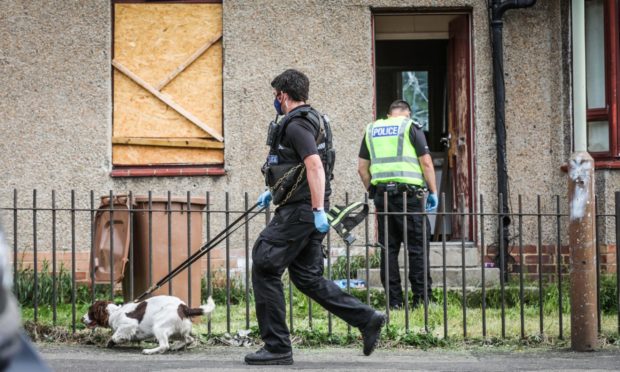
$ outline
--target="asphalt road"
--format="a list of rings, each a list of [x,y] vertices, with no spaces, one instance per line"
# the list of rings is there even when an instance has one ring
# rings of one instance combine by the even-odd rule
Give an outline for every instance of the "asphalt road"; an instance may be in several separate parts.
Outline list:
[[[504,352],[479,350],[475,351],[447,351],[441,350],[423,351],[414,349],[400,350],[391,350],[379,349],[369,357],[364,357],[360,349],[348,348],[294,349],[295,364],[291,366],[248,366],[243,363],[243,355],[254,350],[242,347],[203,346],[189,350],[151,356],[142,355],[138,346],[109,349],[93,346],[36,344],[43,358],[53,370],[58,371],[202,371],[225,370],[229,371],[270,370],[286,371],[293,370],[366,371],[418,370],[423,371],[547,371],[620,370],[620,353],[618,349],[586,353],[576,353],[569,351],[532,351]]]

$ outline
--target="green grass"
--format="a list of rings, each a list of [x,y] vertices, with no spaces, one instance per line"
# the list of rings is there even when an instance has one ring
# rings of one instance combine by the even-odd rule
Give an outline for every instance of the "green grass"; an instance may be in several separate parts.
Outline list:
[[[424,327],[424,311],[420,307],[409,313],[409,332],[406,331],[405,311],[390,311],[390,323],[382,337],[383,342],[395,346],[413,346],[422,348],[437,347],[456,347],[465,341],[472,342],[500,344],[523,344],[567,346],[566,341],[559,340],[559,319],[557,314],[549,313],[544,314],[544,326],[542,336],[539,331],[539,315],[538,308],[530,306],[525,307],[525,339],[520,340],[520,313],[518,308],[507,308],[505,314],[506,339],[502,341],[501,332],[501,310],[492,308],[486,310],[486,338],[482,334],[482,312],[480,308],[467,308],[467,338],[463,336],[462,308],[455,306],[448,307],[448,339],[444,339],[443,306],[439,303],[433,303],[429,306],[428,317],[428,333]],[[328,316],[326,311],[316,304],[312,304],[312,328],[307,310],[302,304],[294,304],[293,334],[297,344],[308,346],[343,345],[360,343],[359,331],[352,329],[350,334],[346,323],[336,317],[332,317],[332,330],[330,335]],[[228,332],[226,308],[219,303],[211,318],[211,336],[220,336]],[[245,303],[231,305],[230,333],[234,334],[239,330],[246,329]],[[617,316],[604,313],[602,317],[602,335],[608,343],[617,343]],[[57,325],[70,331],[71,327],[71,305],[63,304],[58,307]],[[52,325],[52,312],[50,306],[39,307],[38,324],[46,326]],[[88,304],[76,304],[77,331],[90,332],[78,321],[88,308]],[[204,320],[194,327],[194,332],[208,339],[208,322]],[[253,336],[257,337],[257,326],[253,304],[250,304],[249,318]],[[568,313],[564,313],[563,331],[565,340],[570,338],[570,317]],[[33,308],[22,308],[23,319],[33,319]]]
[[[562,290],[563,340],[559,340],[559,291],[556,284],[550,283],[545,286],[543,292],[543,329],[540,333],[539,301],[538,291],[532,283],[527,283],[528,288],[524,296],[524,329],[525,337],[521,339],[520,301],[519,288],[513,285],[506,287],[504,298],[505,308],[505,338],[502,337],[501,296],[498,288],[488,288],[486,298],[486,335],[483,335],[482,298],[480,290],[466,295],[466,323],[463,322],[462,294],[458,291],[448,291],[447,296],[447,339],[444,335],[443,291],[439,288],[435,289],[428,310],[428,321],[425,328],[423,307],[419,307],[409,312],[407,320],[404,310],[390,312],[390,323],[382,335],[383,345],[392,347],[411,346],[422,348],[437,347],[461,348],[465,345],[507,345],[511,347],[534,346],[566,347],[570,338],[570,308],[568,282],[565,282]],[[80,321],[89,306],[91,293],[87,287],[79,285],[76,297],[76,335],[71,334],[72,314],[70,290],[70,276],[64,271],[57,282],[64,287],[58,291],[57,321],[54,325],[51,301],[50,279],[43,273],[39,279],[39,296],[38,318],[35,325],[32,296],[33,290],[30,274],[26,271],[18,274],[18,296],[27,331],[37,340],[103,342],[110,332],[86,330]],[[292,333],[294,342],[299,345],[311,346],[360,344],[359,330],[349,328],[345,322],[335,317],[331,318],[331,332],[327,311],[292,287],[293,316]],[[221,279],[217,275],[213,282],[212,294],[217,306],[211,318],[211,334],[206,320],[196,324],[193,331],[205,341],[221,336],[228,332],[234,334],[239,330],[247,329],[245,289],[238,280],[231,281],[230,316],[227,320],[226,303],[226,292]],[[612,276],[603,276],[601,286],[601,339],[604,344],[620,345],[618,333],[616,279]],[[385,310],[385,299],[382,291],[373,289],[370,293],[370,305],[381,310]],[[258,334],[253,298],[250,291],[249,304],[249,327],[256,339]],[[367,290],[350,290],[353,295],[366,302]],[[97,298],[109,298],[109,293],[102,287],[97,289]],[[289,307],[289,285],[285,275],[284,280],[288,314]],[[206,285],[203,281],[202,298],[206,299],[207,294]],[[121,302],[122,298],[117,296],[116,300]],[[309,315],[311,308],[312,320]]]
[[[543,335],[539,331],[539,307],[526,305],[524,309],[525,340],[520,339],[520,308],[510,307],[505,309],[505,341],[501,336],[501,308],[487,308],[486,313],[486,338],[482,333],[482,309],[477,307],[466,307],[467,323],[467,333],[465,338],[463,332],[463,308],[457,304],[452,303],[447,307],[448,329],[448,339],[444,339],[443,310],[442,301],[430,303],[428,311],[428,333],[425,329],[423,308],[417,308],[409,313],[407,332],[405,310],[390,312],[390,324],[383,335],[383,343],[395,346],[413,346],[422,348],[435,347],[454,347],[460,345],[464,340],[471,342],[502,344],[532,344],[566,346],[566,342],[558,339],[559,331],[559,318],[557,312],[545,311],[543,319]],[[328,313],[316,303],[312,303],[312,319],[310,323],[309,310],[310,303],[305,296],[295,295],[293,301],[293,334],[297,344],[308,346],[341,345],[355,344],[360,342],[359,333],[355,328],[349,333],[346,322],[332,316],[332,326],[330,334]],[[220,336],[228,332],[226,308],[220,301],[211,318],[211,336]],[[235,333],[239,330],[246,329],[246,307],[244,301],[231,305],[230,316],[230,333]],[[613,343],[617,342],[617,315],[605,313],[602,317],[602,334],[607,342]],[[63,304],[58,307],[57,325],[69,330],[71,326],[71,304]],[[52,315],[51,306],[45,305],[39,308],[38,323],[47,326],[52,325]],[[87,310],[88,304],[76,304],[76,330],[86,330],[79,320]],[[254,336],[257,337],[257,327],[253,301],[249,308],[249,324]],[[563,328],[565,340],[570,338],[570,316],[568,312],[563,312]],[[208,321],[203,321],[193,328],[196,333],[208,338]],[[33,309],[29,307],[22,307],[23,319],[33,320]]]

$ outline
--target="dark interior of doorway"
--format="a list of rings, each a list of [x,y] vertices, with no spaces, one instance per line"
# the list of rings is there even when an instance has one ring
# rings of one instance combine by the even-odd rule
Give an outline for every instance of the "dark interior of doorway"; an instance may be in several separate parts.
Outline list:
[[[377,40],[375,44],[376,88],[376,108],[377,118],[386,117],[389,106],[394,100],[405,99],[412,105],[413,117],[424,125],[424,132],[431,152],[437,175],[437,185],[439,193],[445,193],[445,202],[447,206],[452,206],[452,187],[450,179],[450,171],[446,168],[447,164],[448,112],[447,60],[448,48],[448,40],[439,39],[437,40]],[[435,223],[435,218],[431,216],[431,226],[435,240],[439,239],[442,228]],[[445,219],[446,239],[451,239],[451,228],[450,219]],[[417,90],[416,96],[412,97],[411,90]],[[415,77],[412,82],[410,76]]]
[[[428,123],[425,127],[425,132],[429,146],[432,152],[442,153],[444,149],[441,143],[441,139],[447,131],[446,112],[447,99],[446,94],[447,52],[448,40],[381,40],[375,42],[376,84],[376,105],[377,118],[385,117],[390,103],[397,99],[403,99],[403,85],[408,83],[403,78],[403,74],[409,72],[416,72],[418,76],[426,77],[419,88],[427,95],[427,111],[426,115]],[[412,111],[419,111],[420,107],[413,102],[409,102],[412,106]],[[425,116],[422,109],[421,119]],[[420,102],[423,98],[415,101]]]

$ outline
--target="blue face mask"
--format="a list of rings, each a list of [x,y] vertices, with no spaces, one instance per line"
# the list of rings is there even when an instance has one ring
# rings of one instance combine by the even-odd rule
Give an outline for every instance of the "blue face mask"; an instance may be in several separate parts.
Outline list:
[[[284,115],[284,112],[282,110],[281,104],[276,97],[274,100],[274,106],[276,111],[278,115]]]

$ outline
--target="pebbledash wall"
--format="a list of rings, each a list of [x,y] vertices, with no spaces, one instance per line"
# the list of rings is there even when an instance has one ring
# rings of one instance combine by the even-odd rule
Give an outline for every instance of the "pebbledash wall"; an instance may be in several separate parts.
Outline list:
[[[224,209],[224,193],[229,192],[231,209],[243,208],[243,193],[247,191],[252,202],[263,188],[260,169],[266,150],[263,140],[268,122],[274,117],[270,79],[288,67],[303,70],[311,80],[310,102],[332,118],[338,155],[335,177],[334,201],[342,201],[347,190],[353,200],[364,195],[356,171],[358,150],[364,126],[373,119],[374,94],[372,56],[372,15],[374,9],[414,10],[469,10],[472,17],[472,33],[475,152],[475,192],[486,195],[485,209],[494,209],[496,185],[494,112],[487,0],[322,0],[258,1],[227,0],[223,1],[225,177],[110,178],[112,112],[111,77],[111,8],[109,0],[71,1],[60,0],[38,1],[6,0],[0,6],[0,114],[1,175],[0,206],[13,206],[13,189],[17,189],[20,206],[32,206],[32,189],[38,189],[38,206],[50,205],[51,189],[57,190],[57,205],[68,207],[70,190],[76,190],[77,206],[88,207],[89,189],[97,195],[126,192],[163,194],[169,189],[175,195],[212,193],[212,209]],[[537,194],[542,195],[543,213],[556,210],[551,195],[560,194],[565,213],[567,177],[559,170],[571,153],[570,16],[569,2],[560,0],[540,0],[533,8],[506,12],[504,34],[508,168],[512,206],[516,209],[517,195],[522,194],[526,211],[535,212]],[[620,184],[620,173],[601,169],[597,173],[597,190],[603,213],[614,214],[613,193]],[[32,228],[28,212],[20,212],[20,249],[27,250],[32,246]],[[39,249],[49,249],[50,213],[39,213]],[[89,250],[88,220],[82,217],[78,223],[78,250]],[[244,265],[242,240],[237,237],[232,240],[232,267]],[[59,250],[70,249],[67,217],[60,222]],[[524,223],[524,236],[530,245],[536,242],[536,223],[530,219]],[[602,244],[614,242],[612,217],[604,224]],[[544,225],[545,245],[553,245],[555,240],[554,224]],[[494,228],[488,225],[486,241],[493,241]],[[10,210],[1,212],[5,224],[12,219]],[[262,224],[252,225],[253,237]],[[4,226],[10,240],[12,226]],[[221,229],[221,218],[212,231]]]

